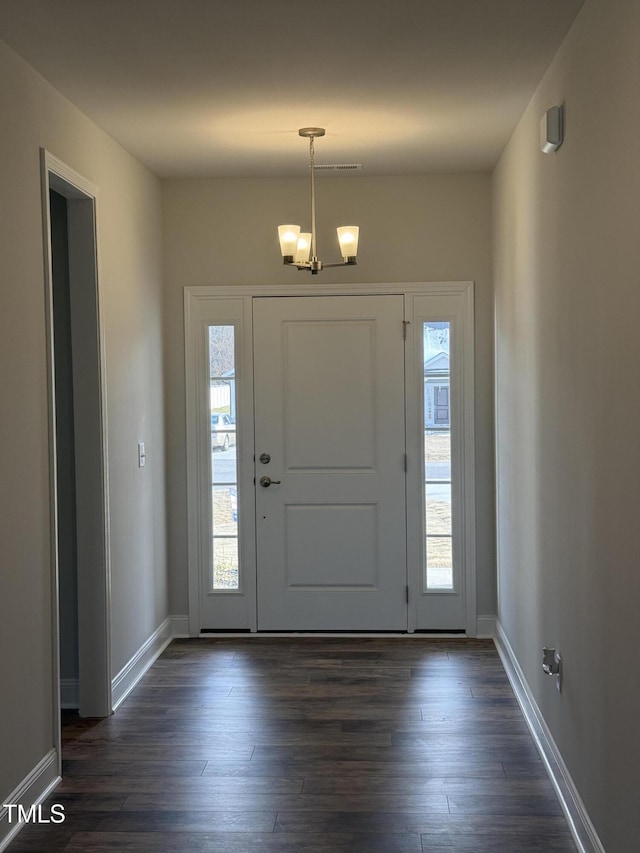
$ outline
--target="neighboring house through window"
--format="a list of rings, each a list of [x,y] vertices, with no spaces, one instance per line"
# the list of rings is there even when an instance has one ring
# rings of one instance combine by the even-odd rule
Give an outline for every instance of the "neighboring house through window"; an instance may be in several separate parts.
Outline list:
[[[438,352],[424,362],[424,372],[425,392],[424,396],[425,410],[425,427],[443,427],[449,428],[450,423],[449,367],[449,355],[445,352]]]

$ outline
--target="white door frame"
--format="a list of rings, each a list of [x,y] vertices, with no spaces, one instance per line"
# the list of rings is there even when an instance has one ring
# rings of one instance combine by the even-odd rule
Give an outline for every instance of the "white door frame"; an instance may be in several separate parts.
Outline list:
[[[70,277],[72,290],[75,281],[82,281],[82,287],[75,288],[76,304],[72,311],[72,325],[77,334],[79,326],[86,334],[82,343],[84,361],[82,373],[88,375],[88,407],[76,439],[78,452],[81,456],[83,470],[78,481],[82,510],[78,534],[78,608],[80,713],[85,716],[108,716],[112,710],[110,644],[110,598],[109,499],[107,456],[106,385],[104,363],[104,335],[98,267],[98,188],[46,150],[41,148],[41,182],[42,190],[47,353],[50,518],[52,565],[52,652],[54,723],[54,738],[60,762],[60,655],[57,472],[52,252],[51,248],[50,189],[54,190],[69,200]],[[82,323],[74,322],[74,311],[81,315]]]
[[[417,631],[428,623],[430,631],[457,629],[461,618],[465,622],[466,636],[475,636],[477,623],[476,610],[475,554],[474,343],[473,289],[468,288],[462,291],[414,293],[407,297],[407,315],[410,319],[406,368],[407,476],[407,513],[409,582],[412,591],[409,619]],[[422,529],[426,515],[424,481],[425,467],[424,416],[423,322],[446,321],[450,323],[451,341],[450,429],[452,477],[453,590],[427,590],[424,572],[426,557],[425,540]]]
[[[310,282],[306,281],[285,285],[200,286],[184,288],[187,456],[189,614],[190,636],[199,636],[201,628],[199,609],[199,599],[203,561],[200,509],[207,484],[200,462],[204,457],[206,438],[197,424],[206,424],[206,419],[199,410],[202,380],[200,333],[206,316],[216,317],[216,307],[228,303],[221,316],[228,319],[233,313],[231,302],[235,303],[235,315],[243,358],[250,363],[252,355],[251,305],[253,297],[269,296],[405,295],[406,319],[411,330],[413,297],[433,295],[459,295],[467,305],[467,331],[470,335],[471,346],[465,351],[464,395],[465,415],[462,461],[462,483],[464,491],[464,559],[463,570],[465,585],[466,637],[474,637],[476,632],[475,509],[474,409],[473,404],[473,282],[364,283],[332,285]],[[245,593],[253,597],[248,606],[247,628],[254,633],[256,629],[255,577]],[[237,393],[244,396],[247,414],[252,404],[254,378],[246,372],[244,390],[238,388]],[[244,513],[248,517],[255,518],[255,499],[249,500],[245,493]],[[255,565],[255,532],[244,558]],[[409,632],[415,629],[415,607],[409,603]],[[244,425],[251,433],[244,445],[253,447],[253,423]],[[410,589],[410,597],[419,592],[418,587]],[[407,388],[412,378],[407,375]],[[211,321],[225,323],[227,319]]]

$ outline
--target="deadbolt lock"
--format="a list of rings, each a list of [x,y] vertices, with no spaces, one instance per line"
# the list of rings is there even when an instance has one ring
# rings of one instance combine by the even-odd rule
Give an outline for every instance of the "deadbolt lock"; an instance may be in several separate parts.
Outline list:
[[[263,464],[268,464],[271,460],[271,456],[267,453],[262,453],[259,458],[259,461]]]

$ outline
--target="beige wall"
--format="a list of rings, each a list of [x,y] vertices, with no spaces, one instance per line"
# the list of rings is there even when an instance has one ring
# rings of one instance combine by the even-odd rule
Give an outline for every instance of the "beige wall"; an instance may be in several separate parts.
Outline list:
[[[640,109],[640,4],[635,0],[588,0],[518,126],[495,172],[496,392],[499,589],[499,618],[608,853],[628,853],[638,847],[637,769],[640,765],[640,692],[635,631],[640,605],[638,518],[640,507],[640,337],[637,330],[640,313]],[[566,140],[557,153],[543,156],[538,147],[539,120],[548,106],[565,103]],[[564,657],[564,687],[561,696],[541,671],[542,645],[558,645]]]
[[[495,608],[493,486],[492,302],[490,242],[490,176],[471,174],[396,178],[322,178],[318,179],[319,255],[327,262],[340,260],[333,226],[353,222],[360,225],[361,245],[357,268],[322,271],[317,279],[325,283],[354,282],[400,282],[442,280],[474,280],[476,284],[476,385],[478,613],[491,614]],[[289,221],[308,222],[308,182],[301,179],[217,179],[163,181],[166,308],[166,358],[169,548],[173,613],[188,612],[183,304],[184,286],[299,283],[305,273],[282,267],[277,241],[276,225]]]
[[[113,618],[112,666],[115,675],[168,614],[165,541],[160,187],[159,182],[0,42],[0,219],[0,543],[0,685],[0,789],[2,801],[53,746],[49,481],[45,306],[39,148],[44,147],[99,187],[99,250],[104,316],[107,387]],[[147,468],[137,469],[137,440],[147,443]]]

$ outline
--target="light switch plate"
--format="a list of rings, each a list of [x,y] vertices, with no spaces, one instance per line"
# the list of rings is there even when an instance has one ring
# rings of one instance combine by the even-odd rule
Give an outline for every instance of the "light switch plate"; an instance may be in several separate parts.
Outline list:
[[[146,457],[145,446],[144,442],[138,442],[138,467],[144,467],[146,463]]]

